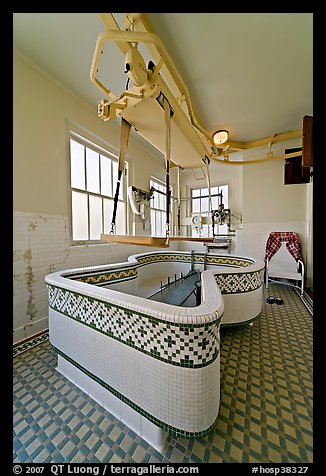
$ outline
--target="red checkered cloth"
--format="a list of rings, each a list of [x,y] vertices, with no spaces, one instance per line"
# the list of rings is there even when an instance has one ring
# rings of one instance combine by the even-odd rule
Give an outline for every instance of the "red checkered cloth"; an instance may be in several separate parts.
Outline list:
[[[274,254],[278,251],[281,246],[282,242],[286,242],[286,246],[289,252],[297,262],[300,258],[302,261],[301,248],[301,242],[299,237],[297,233],[293,232],[271,232],[266,243],[265,260],[270,260]]]

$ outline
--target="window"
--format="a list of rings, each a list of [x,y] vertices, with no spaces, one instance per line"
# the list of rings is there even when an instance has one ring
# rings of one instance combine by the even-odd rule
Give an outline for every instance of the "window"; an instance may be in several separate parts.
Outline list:
[[[118,160],[116,156],[99,146],[76,134],[71,131],[70,140],[70,167],[72,210],[72,241],[99,241],[101,233],[110,233],[113,209],[114,197],[118,174]],[[116,234],[126,234],[126,172],[121,182],[117,212],[116,229]]]
[[[191,216],[199,215],[203,217],[210,217],[208,188],[201,188],[199,189],[191,189]],[[228,203],[228,185],[217,186],[211,187],[212,210],[218,209],[221,198],[221,196],[217,194],[222,194],[222,203],[224,204],[224,209],[229,208]],[[197,230],[196,228],[192,227],[192,236],[213,236],[212,226],[207,224],[202,224],[202,228]],[[217,224],[215,227],[215,234],[223,234],[228,232],[227,224],[219,225]]]
[[[155,188],[152,199],[151,206],[151,236],[165,236],[166,234],[166,185],[162,182],[155,178],[150,178],[150,189],[151,187]],[[170,214],[170,230],[172,229],[171,218]],[[171,205],[172,203],[172,196],[171,198]],[[172,189],[171,191],[171,197],[172,195]]]

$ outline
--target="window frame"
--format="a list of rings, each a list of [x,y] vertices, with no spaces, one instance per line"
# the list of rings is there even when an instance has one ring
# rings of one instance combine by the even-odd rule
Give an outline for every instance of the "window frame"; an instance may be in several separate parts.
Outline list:
[[[88,138],[89,134],[85,134],[85,132],[78,132],[75,128],[69,127],[68,136],[68,158],[70,202],[70,242],[72,246],[106,244],[100,239],[90,239],[91,232],[90,201],[90,196],[100,198],[102,201],[101,207],[102,211],[101,218],[101,235],[105,230],[105,209],[104,200],[111,200],[113,207],[116,183],[114,181],[115,174],[112,163],[116,163],[118,171],[118,156],[119,152],[114,146],[104,143],[96,137]],[[74,229],[73,228],[74,223],[73,210],[73,192],[86,195],[87,199],[87,229],[88,239],[74,239],[73,236]],[[71,147],[70,149],[71,139],[84,147],[84,162],[85,184],[83,189],[72,186],[71,167]],[[87,190],[87,180],[86,149],[90,149],[98,154],[99,178],[99,192],[95,192]],[[102,194],[101,179],[101,156],[108,158],[111,162],[111,189],[112,195],[107,195]],[[124,215],[125,217],[125,234],[128,234],[129,227],[128,216],[128,204],[127,195],[129,162],[127,159],[125,169],[123,176],[123,187],[120,187],[118,207],[121,202],[125,209]],[[111,225],[112,214],[108,221]]]
[[[207,189],[208,191],[208,186],[196,187],[193,186],[189,187],[190,195],[190,215],[192,219],[196,215],[200,215],[204,217],[209,216],[209,210],[203,212],[201,209],[201,191]],[[197,232],[195,228],[191,225],[191,236],[198,236],[202,237],[202,233],[205,227],[207,226],[208,234],[204,237],[213,237],[213,228],[211,223],[210,225],[203,225],[203,228]],[[211,189],[218,188],[218,192],[219,194],[222,187],[227,187],[228,196],[227,197],[227,201],[228,205],[224,208],[229,208],[230,196],[230,183],[221,183],[219,184],[211,185]],[[193,210],[193,200],[198,200],[200,204],[199,209],[201,211],[195,212]],[[222,225],[217,224],[214,226],[217,226],[219,230],[217,234],[224,234],[228,232],[221,232],[219,229],[221,227],[227,226],[226,224]],[[199,197],[193,197],[193,191],[199,191]],[[215,195],[212,191],[210,195]]]
[[[166,237],[166,199],[163,195],[158,193],[159,192],[154,192],[154,194],[157,193],[159,199],[162,198],[165,203],[165,207],[159,208],[153,206],[154,202],[154,195],[150,207],[150,216],[151,232],[151,236],[161,236]],[[153,234],[152,230],[153,224],[152,216],[152,212],[161,212],[163,215],[164,222],[162,223],[163,233],[162,235]],[[150,180],[149,183],[150,187],[159,188],[154,185],[156,184],[161,187],[165,187],[164,188],[166,194],[166,184],[164,181],[153,176],[150,176]],[[172,207],[173,201],[173,188],[170,183],[171,196],[170,213],[170,234],[173,229],[173,205]]]

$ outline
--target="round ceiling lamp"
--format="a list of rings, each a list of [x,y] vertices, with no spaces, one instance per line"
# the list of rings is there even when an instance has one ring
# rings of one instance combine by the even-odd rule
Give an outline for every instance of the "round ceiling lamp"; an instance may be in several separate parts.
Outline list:
[[[228,137],[229,135],[227,130],[217,130],[213,135],[213,140],[215,145],[217,145],[225,143],[228,139]]]

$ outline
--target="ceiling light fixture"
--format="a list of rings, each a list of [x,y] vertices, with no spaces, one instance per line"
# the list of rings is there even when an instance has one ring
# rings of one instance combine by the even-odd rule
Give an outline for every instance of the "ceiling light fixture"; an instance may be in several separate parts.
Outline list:
[[[221,144],[225,143],[228,139],[228,135],[229,135],[227,130],[218,130],[213,134],[213,138],[214,144],[218,145]]]

